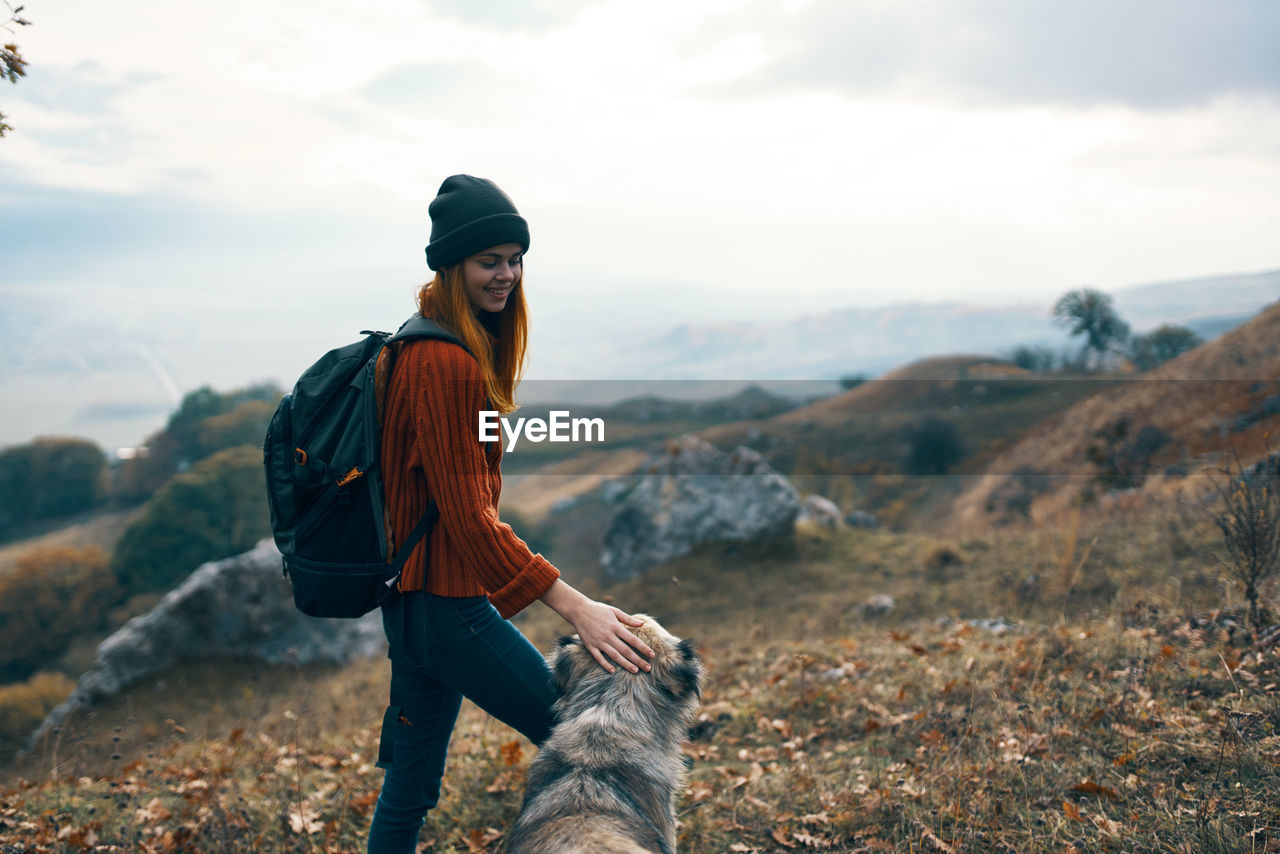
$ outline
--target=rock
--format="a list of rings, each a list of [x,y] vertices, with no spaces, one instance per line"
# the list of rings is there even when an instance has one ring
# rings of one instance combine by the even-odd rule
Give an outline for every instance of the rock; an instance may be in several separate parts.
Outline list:
[[[861,607],[861,611],[864,617],[877,617],[882,616],[890,612],[894,609],[896,604],[894,599],[891,595],[885,594],[874,594],[867,599]]]
[[[578,505],[579,501],[579,496],[567,496],[555,500],[550,508],[550,512],[554,515],[559,515],[568,512]]]
[[[814,494],[806,497],[802,505],[797,521],[802,522],[813,522],[831,528],[838,527],[843,521],[843,515],[837,506],[830,500],[822,496]]]
[[[652,459],[615,514],[605,535],[600,561],[606,577],[613,581],[633,578],[651,567],[686,554],[699,543],[719,541],[751,541],[789,532],[800,509],[800,497],[787,479],[770,468],[757,452],[741,446],[728,455],[696,436],[685,436],[668,443],[663,453]]]
[[[603,500],[609,503],[618,503],[628,494],[631,489],[631,484],[618,479],[612,479],[604,483],[601,488],[601,496]]]
[[[999,636],[1012,631],[1018,631],[1017,625],[1006,621],[1002,616],[997,618],[975,619],[969,619],[968,624],[973,627],[985,630],[994,635]]]
[[[269,539],[245,554],[202,565],[148,613],[134,618],[99,645],[94,664],[82,675],[68,700],[53,710],[27,742],[33,744],[75,710],[115,695],[129,686],[185,660],[222,656],[246,657],[270,663],[337,663],[385,654],[386,642],[378,610],[358,620],[320,619],[305,616],[294,608],[290,585],[281,572],[281,557]]]
[[[875,529],[880,527],[880,521],[871,513],[861,510],[854,510],[847,514],[844,520],[847,525],[857,528],[870,529]]]

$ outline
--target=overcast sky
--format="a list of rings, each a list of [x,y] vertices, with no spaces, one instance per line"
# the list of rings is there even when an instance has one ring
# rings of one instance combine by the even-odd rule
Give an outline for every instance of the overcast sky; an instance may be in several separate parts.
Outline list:
[[[698,0],[403,0],[192,3],[181,0],[28,0],[23,14],[35,24],[10,35],[30,63],[28,77],[0,88],[0,107],[15,129],[0,142],[0,330],[6,369],[39,373],[30,356],[70,337],[99,344],[72,355],[92,369],[115,361],[149,365],[162,393],[258,378],[291,379],[317,352],[364,326],[394,326],[411,308],[412,289],[425,278],[426,207],[444,176],[462,171],[496,179],[532,223],[527,276],[538,350],[637,325],[794,315],[904,299],[1050,302],[1067,287],[1104,287],[1280,267],[1280,4],[1272,0]]]

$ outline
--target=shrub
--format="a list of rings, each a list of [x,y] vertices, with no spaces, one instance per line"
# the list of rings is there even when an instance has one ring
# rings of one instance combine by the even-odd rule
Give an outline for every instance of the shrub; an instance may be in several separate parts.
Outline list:
[[[933,475],[945,473],[952,465],[964,456],[964,449],[959,432],[954,424],[936,416],[929,416],[908,430],[909,448],[905,463],[907,473],[917,475]]]
[[[1109,489],[1126,489],[1137,485],[1142,476],[1152,473],[1155,455],[1172,442],[1172,436],[1151,424],[1136,430],[1127,416],[1120,416],[1093,435],[1099,441],[1086,447],[1086,458],[1099,468],[1097,479]]]
[[[1250,609],[1250,623],[1259,630],[1270,616],[1260,602],[1259,587],[1280,568],[1280,456],[1273,454],[1247,471],[1243,470],[1238,459],[1234,459],[1234,467],[1223,467],[1221,473],[1225,477],[1212,481],[1224,509],[1206,511],[1221,533],[1226,554],[1224,562],[1244,588]]]
[[[1033,372],[1047,372],[1053,370],[1059,359],[1058,354],[1049,347],[1039,346],[1020,345],[1012,350],[1009,359],[1017,366],[1025,370]]]
[[[1131,341],[1130,357],[1136,367],[1142,370],[1151,369],[1192,349],[1203,343],[1199,335],[1189,328],[1172,324],[1165,324],[1150,333],[1136,337]]]
[[[5,498],[0,504],[0,536],[7,536],[26,522],[74,514],[90,508],[104,496],[106,461],[105,453],[95,444],[86,440],[70,438],[40,438],[33,442],[0,451],[0,494]]]
[[[0,686],[0,762],[7,760],[21,748],[24,740],[44,719],[51,710],[66,700],[74,688],[74,683],[65,675],[58,673],[38,673],[25,682]]]
[[[26,678],[38,670],[49,668],[77,636],[98,631],[104,626],[109,612],[120,599],[120,592],[105,554],[95,546],[81,549],[62,546],[38,548],[21,555],[12,571],[0,576],[0,681],[14,681]]]
[[[112,557],[112,566],[127,594],[169,589],[203,562],[228,557],[245,551],[270,533],[260,448],[243,446],[220,451],[174,478],[156,493],[138,518],[123,532]]]

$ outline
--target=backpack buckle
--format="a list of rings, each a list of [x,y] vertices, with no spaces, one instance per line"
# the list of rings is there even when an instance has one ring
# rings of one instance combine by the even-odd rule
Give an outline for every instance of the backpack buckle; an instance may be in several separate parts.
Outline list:
[[[343,487],[362,476],[365,473],[361,471],[357,467],[353,467],[350,471],[340,478],[337,482],[337,486]]]
[[[306,451],[300,448],[295,448],[294,453],[294,460],[297,465],[302,466],[306,466],[308,462],[308,456]]]

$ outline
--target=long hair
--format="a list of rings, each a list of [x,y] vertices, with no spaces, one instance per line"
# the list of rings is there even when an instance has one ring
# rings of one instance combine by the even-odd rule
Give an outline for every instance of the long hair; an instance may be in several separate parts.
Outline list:
[[[490,406],[502,413],[508,413],[516,409],[515,388],[525,370],[528,327],[527,307],[522,288],[523,276],[513,284],[512,291],[499,317],[496,348],[480,321],[466,293],[462,263],[438,269],[433,280],[420,288],[417,297],[418,310],[422,315],[431,317],[457,334],[476,358],[481,369]]]

